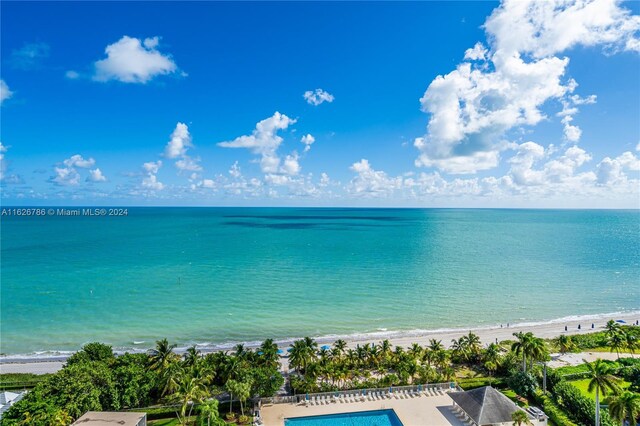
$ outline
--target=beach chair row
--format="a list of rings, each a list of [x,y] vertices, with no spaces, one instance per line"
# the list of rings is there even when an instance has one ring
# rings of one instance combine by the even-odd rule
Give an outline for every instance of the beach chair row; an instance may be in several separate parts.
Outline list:
[[[423,390],[415,389],[410,390],[406,389],[398,389],[378,391],[367,391],[369,390],[354,392],[329,395],[309,396],[304,401],[304,405],[327,405],[333,403],[349,403],[380,400],[391,399],[405,399],[423,396],[433,396],[444,395],[446,391],[441,388],[428,388]]]

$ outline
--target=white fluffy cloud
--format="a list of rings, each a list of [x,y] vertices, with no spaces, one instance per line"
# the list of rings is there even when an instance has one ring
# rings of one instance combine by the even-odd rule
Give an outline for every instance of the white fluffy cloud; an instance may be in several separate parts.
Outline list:
[[[74,186],[79,185],[81,177],[80,173],[77,169],[88,169],[94,166],[96,162],[93,158],[89,158],[85,159],[81,154],[76,154],[64,160],[63,160],[61,164],[54,166],[54,176],[50,177],[49,181],[57,185],[64,186]],[[88,171],[87,181],[91,181],[98,182],[106,180],[99,169]],[[102,180],[93,180],[94,176],[102,177]],[[96,176],[96,170],[99,172]]]
[[[96,182],[103,182],[107,181],[106,177],[103,175],[102,171],[98,168],[89,171],[89,176],[87,177],[87,181]]]
[[[92,158],[84,159],[81,155],[77,154],[67,159],[64,160],[63,163],[66,167],[70,167],[89,168],[95,166],[95,160]]]
[[[192,140],[188,127],[185,123],[178,122],[174,130],[171,135],[170,140],[165,148],[164,154],[166,158],[173,159],[177,159],[175,164],[179,171],[186,171],[197,172],[203,170],[199,163],[199,158],[193,158],[187,155],[187,150],[193,147]]]
[[[298,175],[301,169],[298,159],[299,160],[298,154],[294,152],[294,153],[286,156],[281,167],[280,172],[289,175]]]
[[[226,141],[218,143],[219,146],[227,148],[242,148],[250,150],[253,153],[261,156],[260,162],[261,170],[265,173],[277,173],[280,163],[280,159],[276,152],[283,140],[276,132],[287,129],[291,125],[296,123],[296,119],[292,119],[281,113],[275,111],[274,115],[257,123],[251,135],[243,135],[231,141]]]
[[[595,102],[595,96],[583,99],[572,94],[578,85],[574,80],[564,78],[569,58],[553,56],[577,45],[588,46],[602,45],[611,51],[624,49],[637,50],[638,44],[635,34],[640,27],[640,17],[635,16],[612,0],[558,0],[541,2],[533,0],[505,0],[486,21],[485,28],[491,49],[487,50],[480,42],[465,52],[465,60],[454,71],[433,80],[420,100],[424,111],[430,114],[426,135],[415,140],[414,145],[421,151],[415,165],[439,168],[449,173],[470,173],[495,167],[499,161],[499,153],[507,147],[502,140],[505,133],[515,127],[536,125],[546,117],[541,108],[551,99],[563,101],[563,123],[565,140],[577,143],[582,132],[572,121],[578,105]]]
[[[302,97],[306,100],[306,102],[312,105],[317,106],[325,102],[330,103],[334,101],[334,96],[327,92],[319,88],[314,91],[310,90],[305,92]]]
[[[5,154],[8,150],[8,147],[4,146],[0,141],[0,181],[2,181],[5,179],[6,169],[5,158]]]
[[[636,172],[640,171],[640,158],[628,151],[615,158],[605,157],[598,165],[596,171],[598,183],[601,185],[616,185],[628,183],[628,178],[625,172]]]
[[[402,177],[391,178],[383,171],[377,171],[373,169],[367,159],[361,159],[359,162],[353,163],[350,169],[357,174],[349,183],[347,189],[351,193],[357,195],[372,196],[389,195],[395,191],[402,188],[403,181]]]
[[[167,158],[174,159],[185,155],[187,148],[192,147],[191,137],[187,125],[183,123],[178,122],[165,149],[165,155]]]
[[[315,139],[311,134],[307,134],[303,136],[300,141],[301,142],[305,145],[304,152],[308,152],[310,150],[311,146],[315,141]]]
[[[13,93],[9,88],[8,86],[4,80],[0,79],[0,106],[6,100],[12,97]]]
[[[169,54],[164,54],[157,50],[159,42],[159,37],[147,38],[142,40],[124,35],[121,39],[105,48],[106,58],[95,62],[95,72],[93,80],[103,82],[114,80],[126,83],[146,83],[157,76],[174,73],[179,69]]]
[[[522,0],[506,0],[494,11],[485,24],[486,30],[495,41],[495,50],[510,56],[519,53],[526,53],[538,58],[547,57],[567,50],[577,45],[586,46],[602,45],[611,50],[638,50],[637,32],[640,28],[640,17],[621,7],[619,0],[558,0],[550,1]]]
[[[546,205],[563,206],[580,205],[594,206],[593,199],[599,200],[600,206],[610,200],[618,205],[638,207],[640,196],[640,158],[631,152],[626,152],[615,158],[605,158],[595,166],[591,165],[592,155],[576,145],[571,145],[562,150],[552,146],[545,148],[531,140],[511,147],[514,153],[508,160],[510,167],[505,175],[480,178],[462,178],[446,179],[437,172],[414,175],[410,173],[394,177],[381,170],[376,170],[364,159],[353,164],[351,168],[355,175],[344,189],[351,195],[430,203],[439,200],[473,200],[471,205],[477,205],[485,200],[491,206],[504,201],[506,205]]]
[[[158,181],[157,174],[159,170],[162,166],[162,161],[158,160],[157,162],[148,162],[144,163],[142,167],[146,174],[143,178],[142,183],[142,187],[152,190],[157,191],[164,189],[164,184]]]

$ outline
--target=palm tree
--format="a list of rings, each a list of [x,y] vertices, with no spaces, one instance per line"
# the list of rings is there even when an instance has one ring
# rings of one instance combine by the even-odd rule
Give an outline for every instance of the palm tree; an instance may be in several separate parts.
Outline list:
[[[556,340],[555,338],[555,343],[558,348],[559,352],[562,354],[573,351],[574,350],[576,346],[571,336],[564,335],[560,335]]]
[[[534,360],[539,360],[544,359],[547,355],[547,349],[544,340],[536,337],[530,332],[525,333],[521,332],[512,334],[518,339],[511,345],[511,350],[517,355],[522,355],[523,363],[523,371],[526,372],[527,360],[528,357],[531,365],[532,365]]]
[[[538,361],[543,360],[548,357],[548,351],[544,340],[540,338],[536,337],[532,334],[529,342],[528,353],[530,361],[530,368],[534,367],[533,366],[533,361],[536,360]]]
[[[527,372],[526,371],[526,365],[527,367],[526,358],[527,354],[530,340],[532,333],[527,333],[520,332],[512,334],[518,339],[511,345],[511,350],[517,355],[522,355],[523,365],[523,371]]]
[[[638,347],[639,343],[636,335],[632,333],[627,331],[625,334],[626,339],[625,346],[632,354],[635,354],[635,351]]]
[[[261,345],[258,353],[260,357],[261,362],[265,365],[272,368],[277,368],[279,365],[278,346],[274,343],[273,339],[266,339]]]
[[[587,363],[585,359],[584,361],[588,369],[588,374],[587,378],[590,379],[588,386],[588,391],[592,393],[595,389],[595,402],[596,406],[595,419],[595,426],[600,426],[600,392],[605,397],[609,392],[616,393],[618,389],[616,383],[618,379],[610,373],[610,369],[609,365],[603,362],[602,359],[598,359],[592,363]]]
[[[199,358],[201,353],[196,347],[194,344],[193,346],[188,348],[183,357],[184,357],[184,365],[187,366],[191,366],[195,365]]]
[[[168,402],[179,404],[180,406],[180,412],[176,414],[181,425],[186,425],[189,418],[190,418],[193,407],[194,404],[200,402],[209,395],[206,388],[200,379],[192,377],[188,374],[184,374],[179,378],[177,388],[168,398]],[[188,405],[190,407],[188,414],[187,411]]]
[[[220,425],[222,421],[219,416],[219,401],[216,399],[208,399],[200,405],[200,415],[207,420],[207,426],[215,426]]]
[[[620,324],[616,322],[613,320],[609,320],[605,326],[605,334],[609,337],[616,333],[620,332],[621,328]]]
[[[512,414],[513,425],[516,426],[520,426],[524,424],[527,425],[531,425],[531,423],[528,415],[523,411],[519,409],[513,413]]]
[[[452,354],[459,357],[463,360],[467,360],[467,355],[468,347],[466,341],[465,336],[461,336],[458,340],[454,339],[451,340],[452,344],[451,343]]]
[[[609,338],[610,353],[616,351],[618,360],[620,357],[620,350],[624,348],[627,343],[627,339],[625,331],[621,331],[611,335]]]
[[[625,390],[625,391],[616,396],[610,397],[608,409],[612,418],[620,422],[624,426],[625,420],[628,420],[630,425],[635,425],[637,420],[640,415],[640,394]]]
[[[311,339],[305,338],[306,339],[297,340],[293,342],[290,348],[290,362],[293,368],[300,370],[304,373],[309,363],[314,359],[317,347],[317,343]]]
[[[481,343],[479,336],[474,333],[470,331],[465,338],[468,351],[471,355],[477,358],[482,350]]]
[[[443,344],[441,340],[431,339],[429,341],[429,348],[430,350],[435,352],[440,350],[444,350],[445,349]]]
[[[346,341],[342,340],[343,339],[339,339],[334,342],[334,348],[337,349],[339,354],[344,354],[346,349],[347,345]]]
[[[408,352],[412,356],[414,360],[417,360],[421,358],[421,355],[423,351],[423,349],[419,344],[415,343],[414,342]]]
[[[178,346],[175,344],[170,344],[166,338],[156,342],[156,348],[149,351],[149,355],[151,360],[151,369],[156,370],[165,370],[170,363],[176,358],[176,354],[172,352]]]

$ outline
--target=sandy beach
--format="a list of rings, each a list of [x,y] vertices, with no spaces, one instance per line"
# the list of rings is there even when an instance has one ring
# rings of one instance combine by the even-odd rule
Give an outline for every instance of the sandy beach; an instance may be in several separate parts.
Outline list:
[[[457,339],[470,331],[476,333],[480,338],[483,344],[488,344],[492,342],[513,339],[513,333],[520,332],[531,332],[539,337],[549,339],[564,334],[572,335],[589,333],[602,330],[609,319],[624,321],[628,324],[635,324],[640,318],[640,312],[625,314],[617,314],[612,317],[600,317],[592,319],[587,318],[565,321],[552,321],[540,324],[505,324],[492,327],[485,327],[428,332],[411,336],[389,337],[392,346],[400,346],[407,347],[414,343],[424,346],[428,345],[430,339],[442,340],[443,344],[448,347],[453,339]],[[15,359],[0,359],[0,373],[24,373],[43,374],[56,372],[63,367],[65,361],[58,359],[54,361],[47,359]],[[378,343],[382,340],[379,336],[374,338],[351,339],[347,341],[349,347],[354,347],[358,344],[371,343]],[[318,339],[319,344],[331,344],[334,340],[326,339]],[[606,357],[607,353],[599,355],[595,353],[594,357]],[[280,348],[286,351],[286,345]]]

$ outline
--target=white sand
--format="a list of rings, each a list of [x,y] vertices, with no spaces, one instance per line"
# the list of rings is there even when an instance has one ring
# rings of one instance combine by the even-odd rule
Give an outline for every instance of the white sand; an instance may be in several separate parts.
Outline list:
[[[513,325],[501,327],[460,329],[453,331],[427,333],[418,336],[402,337],[389,339],[392,345],[408,347],[415,342],[423,346],[428,345],[430,339],[441,340],[445,346],[450,347],[452,339],[457,339],[470,331],[478,335],[485,345],[496,341],[515,340],[513,333],[520,332],[531,332],[538,337],[548,339],[557,337],[562,334],[572,335],[579,334],[585,334],[596,331],[601,331],[610,319],[623,320],[628,324],[633,324],[640,319],[640,313],[636,312],[632,314],[618,314],[611,318],[588,319],[528,325]],[[365,343],[379,343],[381,339],[367,339],[348,342],[350,347]],[[590,328],[593,322],[594,329]],[[577,329],[580,324],[581,330]],[[565,325],[568,330],[565,332]]]
[[[602,330],[609,319],[624,320],[629,324],[633,324],[640,319],[640,312],[629,314],[617,314],[611,318],[588,319],[529,325],[512,325],[508,328],[505,323],[503,327],[458,329],[454,331],[434,332],[408,337],[389,338],[392,345],[408,347],[415,342],[423,346],[428,345],[430,339],[442,340],[443,345],[449,347],[452,339],[457,339],[470,331],[476,333],[484,344],[488,344],[492,342],[513,339],[513,333],[523,331],[532,333],[541,338],[553,338],[563,334],[583,334]],[[30,373],[39,374],[50,373],[60,370],[63,365],[64,361],[49,361],[45,359],[28,361],[21,360],[13,363],[10,359],[0,360],[0,373]],[[371,343],[379,343],[381,338],[374,339],[348,340],[348,345],[353,348],[356,344]],[[594,353],[590,356],[586,356],[588,361],[598,357],[616,359],[616,354]],[[321,341],[321,343],[331,344],[332,342]],[[594,322],[594,330],[590,327]],[[568,331],[564,331],[566,325]],[[286,347],[282,347],[282,349],[286,351]],[[577,326],[581,325],[580,331]]]
[[[39,362],[24,362],[18,363],[6,362],[0,363],[0,374],[17,373],[26,373],[41,374],[54,373],[62,368],[64,363],[61,361],[41,361]]]

